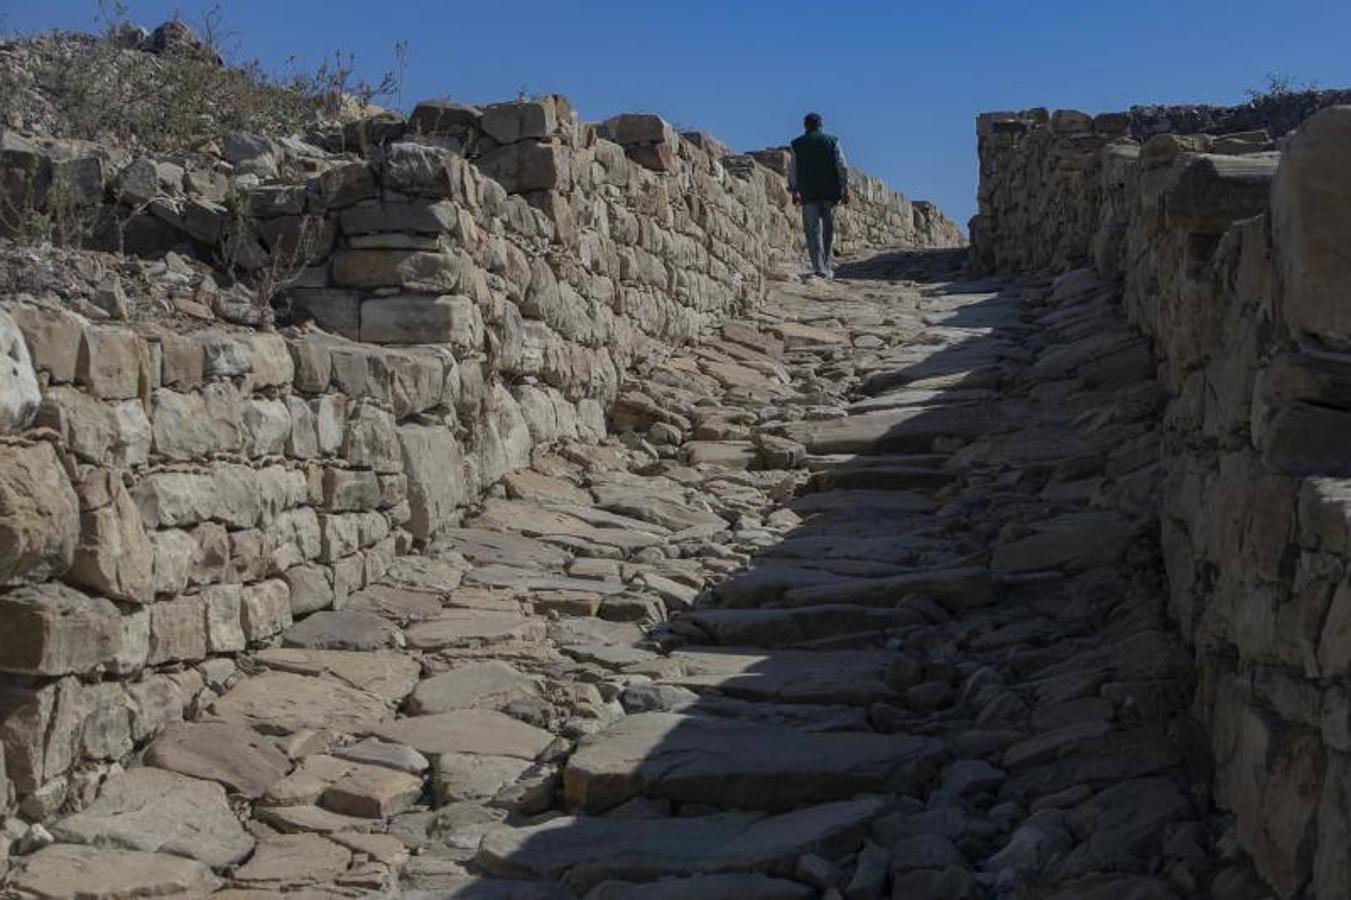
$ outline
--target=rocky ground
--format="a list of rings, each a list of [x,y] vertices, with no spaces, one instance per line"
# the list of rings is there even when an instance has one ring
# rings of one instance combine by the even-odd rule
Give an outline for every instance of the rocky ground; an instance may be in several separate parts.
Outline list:
[[[960,254],[890,254],[843,267],[840,282],[782,283],[755,317],[728,325],[623,394],[612,415],[624,434],[602,446],[564,446],[511,476],[426,557],[405,557],[342,609],[311,614],[215,686],[219,697],[151,743],[139,766],[109,778],[91,807],[27,834],[10,878],[20,896],[146,896],[312,897],[539,898],[1084,898],[1261,897],[1223,822],[1209,812],[1206,745],[1188,724],[1190,661],[1163,623],[1154,513],[1159,392],[1146,346],[1121,323],[1106,291],[1076,272],[1052,282],[959,282]]]

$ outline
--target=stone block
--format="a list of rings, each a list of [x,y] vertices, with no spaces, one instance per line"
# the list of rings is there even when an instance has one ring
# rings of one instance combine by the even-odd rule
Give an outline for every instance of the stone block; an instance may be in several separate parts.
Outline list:
[[[133,603],[150,603],[155,597],[155,549],[146,532],[138,509],[120,479],[111,479],[112,499],[108,505],[84,513],[81,517],[81,536],[67,577],[73,583],[112,598]]]
[[[52,383],[67,384],[74,381],[83,332],[88,323],[84,318],[70,311],[20,303],[11,305],[4,308],[23,335],[32,365],[37,371],[47,373]]]
[[[122,633],[121,616],[115,605],[105,599],[89,596],[57,582],[16,588],[0,596],[0,620],[6,624],[0,632],[0,671],[37,675],[58,675],[90,672],[113,661],[119,652]]]
[[[368,289],[394,287],[413,292],[442,293],[455,291],[463,282],[466,268],[473,265],[468,259],[449,252],[434,252],[399,250],[343,250],[335,255],[332,262],[334,283],[341,287]]]
[[[265,640],[289,628],[293,622],[291,592],[286,581],[279,579],[271,579],[243,588],[241,595],[241,623],[244,634],[248,641],[253,642]]]
[[[649,143],[672,142],[675,134],[671,126],[658,116],[649,114],[622,114],[606,120],[600,127],[610,140],[626,147],[636,144]]]
[[[56,429],[69,449],[84,461],[100,465],[127,467],[144,464],[149,458],[152,442],[151,425],[140,400],[104,402],[74,387],[57,386],[47,390],[35,424]]]
[[[284,452],[292,433],[292,425],[288,404],[281,401],[259,398],[249,398],[241,403],[242,451],[249,456],[279,455]]]
[[[210,653],[228,653],[242,651],[247,646],[241,622],[241,587],[233,584],[213,586],[203,589],[199,596],[202,605],[207,648]]]
[[[158,389],[153,393],[151,422],[155,453],[170,459],[188,461],[210,456],[215,453],[239,451],[243,442],[243,407],[238,389],[229,381],[218,381],[205,385],[198,391],[182,393],[165,388]]]
[[[319,449],[316,417],[311,405],[298,395],[288,394],[284,400],[289,422],[289,428],[284,440],[284,450],[286,455],[294,459],[309,460],[319,455]]]
[[[344,233],[351,235],[363,235],[388,232],[404,232],[435,235],[452,231],[458,221],[458,213],[454,204],[446,200],[414,200],[410,202],[391,202],[377,201],[348,208],[341,213],[341,222]]]
[[[77,358],[75,380],[96,396],[103,399],[126,399],[139,396],[142,386],[149,383],[148,356],[142,341],[134,332],[126,329],[95,327],[84,328]]]
[[[501,144],[511,144],[522,140],[546,138],[553,135],[559,125],[556,106],[552,97],[542,99],[494,104],[483,108],[479,125],[488,135]]]
[[[408,425],[397,429],[411,513],[408,528],[417,540],[428,541],[450,523],[453,512],[468,499],[463,459],[459,445],[449,429],[429,426]]]
[[[36,416],[42,397],[24,336],[18,325],[4,310],[0,308],[0,435],[17,432],[27,428]]]
[[[310,401],[310,406],[314,414],[317,446],[319,454],[323,456],[332,456],[340,453],[345,440],[347,419],[346,398],[341,395],[327,395]]]
[[[294,363],[290,354],[287,343],[280,335],[273,333],[256,332],[244,335],[240,338],[249,349],[250,363],[250,376],[247,382],[252,389],[282,387],[290,385],[293,380],[295,372]]]
[[[323,488],[324,508],[334,512],[367,510],[378,508],[381,500],[380,479],[375,472],[368,470],[351,470],[329,467],[324,469],[322,482]]]
[[[361,340],[371,343],[401,344],[450,343],[460,351],[477,350],[482,346],[484,328],[481,315],[476,305],[467,297],[456,295],[431,296],[405,295],[368,299],[361,306]]]
[[[80,537],[80,523],[78,498],[52,446],[43,442],[29,446],[0,444],[0,584],[22,577],[37,580],[58,577],[69,568]]]
[[[153,551],[153,587],[155,595],[170,596],[178,594],[185,590],[197,574],[201,551],[197,540],[189,532],[178,529],[167,529],[154,532],[149,535]]]
[[[1273,243],[1284,287],[1283,312],[1287,325],[1297,333],[1309,334],[1343,346],[1351,344],[1351,307],[1345,301],[1345,288],[1350,271],[1345,250],[1351,240],[1351,168],[1345,150],[1351,140],[1351,105],[1324,109],[1304,122],[1285,147],[1271,193]]]
[[[201,596],[182,596],[175,599],[156,603],[151,606],[151,638],[148,662],[152,665],[181,661],[190,662],[205,659],[208,649],[206,604]]]
[[[476,107],[451,101],[432,100],[420,102],[415,108],[408,121],[408,130],[414,134],[433,135],[455,134],[470,129],[478,129],[482,112]]]
[[[297,390],[312,394],[323,393],[328,389],[332,372],[331,348],[335,341],[327,336],[309,334],[287,340],[295,371],[294,385]],[[354,294],[351,323],[354,336],[359,326],[359,296]]]
[[[160,338],[161,356],[161,385],[183,391],[190,390],[200,385],[204,378],[205,355],[202,343],[194,337],[167,333]]]
[[[400,471],[401,466],[400,455],[393,416],[386,410],[372,403],[360,402],[352,405],[346,424],[342,455],[352,466],[369,468],[381,473],[392,473]]]
[[[286,570],[282,577],[288,588],[290,608],[293,618],[297,618],[319,610],[332,607],[334,603],[334,588],[331,575],[325,567],[313,565],[299,565]]]
[[[1279,158],[1276,154],[1238,157],[1202,154],[1193,156],[1179,164],[1164,195],[1164,204],[1169,224],[1192,233],[1221,234],[1235,221],[1260,214],[1267,209],[1273,180]]]
[[[572,183],[569,162],[565,149],[558,142],[527,140],[497,148],[483,155],[476,162],[479,169],[486,175],[496,181],[509,193],[522,193],[539,190],[567,190]]]
[[[368,163],[355,161],[340,163],[324,171],[319,177],[318,181],[320,194],[326,207],[330,209],[340,209],[374,197],[377,191],[374,176]]]

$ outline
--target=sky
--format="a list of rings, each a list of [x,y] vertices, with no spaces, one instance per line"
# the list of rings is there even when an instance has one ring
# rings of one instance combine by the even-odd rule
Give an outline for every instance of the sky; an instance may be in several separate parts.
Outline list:
[[[1159,102],[1238,103],[1272,71],[1325,87],[1351,87],[1351,0],[1079,0],[872,0],[680,0],[222,0],[128,0],[128,17],[147,28],[175,15],[195,25],[217,7],[229,57],[259,60],[269,71],[286,72],[289,64],[312,67],[336,52],[354,55],[358,71],[372,81],[396,66],[395,44],[406,42],[401,104],[408,110],[418,99],[447,97],[478,104],[539,93],[567,94],[587,122],[630,111],[657,112],[682,129],[708,130],[739,151],[783,144],[797,134],[804,111],[819,110],[854,164],[914,199],[930,199],[963,225],[974,212],[977,174],[973,117],[980,111],[1042,106],[1100,112]],[[53,29],[99,30],[97,0],[0,0],[0,27],[14,34]]]

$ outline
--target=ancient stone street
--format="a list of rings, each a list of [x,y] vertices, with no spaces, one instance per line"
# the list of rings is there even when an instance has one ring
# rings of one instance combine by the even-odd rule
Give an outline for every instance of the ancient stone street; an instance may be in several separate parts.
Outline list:
[[[222,883],[222,897],[361,896],[400,889],[405,897],[524,898],[944,898],[1006,896],[1170,898],[1190,895],[1226,866],[1206,801],[1207,753],[1186,723],[1190,662],[1164,622],[1149,486],[1157,471],[1156,390],[1148,354],[1100,352],[1101,335],[1121,332],[1109,290],[1084,272],[1044,281],[962,281],[960,252],[890,253],[845,265],[837,282],[779,282],[753,317],[727,323],[620,394],[633,430],[597,445],[568,442],[512,475],[423,557],[402,558],[338,610],[302,617],[282,635],[282,647],[252,653],[214,702],[152,743],[141,767],[110,779],[93,806],[50,826],[57,843],[33,855],[15,885],[38,894],[80,865],[100,866],[145,888]],[[683,440],[653,454],[630,451],[664,423]],[[221,787],[253,801],[245,830],[235,824]]]

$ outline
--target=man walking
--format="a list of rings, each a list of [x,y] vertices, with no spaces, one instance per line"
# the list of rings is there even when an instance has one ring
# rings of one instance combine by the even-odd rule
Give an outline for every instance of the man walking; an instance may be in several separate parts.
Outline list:
[[[813,111],[804,117],[805,133],[792,141],[788,178],[793,202],[801,206],[806,241],[814,275],[829,279],[833,277],[831,262],[834,226],[834,214],[836,203],[849,203],[848,169],[838,139],[822,130],[822,117]]]

